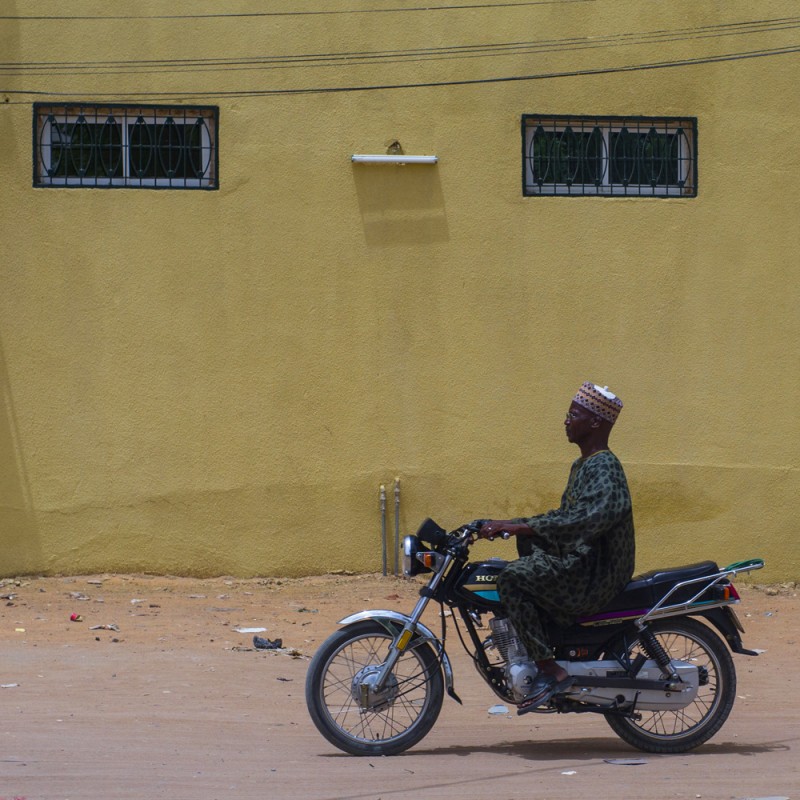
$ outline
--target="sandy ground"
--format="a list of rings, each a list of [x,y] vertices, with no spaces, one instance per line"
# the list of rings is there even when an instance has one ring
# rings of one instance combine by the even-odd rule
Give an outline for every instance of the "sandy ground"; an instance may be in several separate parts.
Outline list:
[[[367,608],[412,609],[418,586],[397,577],[339,575],[295,580],[188,579],[140,576],[103,575],[0,581],[0,710],[0,799],[55,800],[279,798],[401,800],[436,798],[512,800],[526,798],[800,798],[797,629],[800,606],[794,586],[745,588],[739,612],[747,630],[745,645],[766,651],[757,658],[734,656],[739,680],[737,704],[723,730],[699,750],[680,756],[654,756],[636,752],[616,738],[602,719],[592,716],[489,715],[496,698],[480,680],[453,637],[449,648],[462,707],[446,697],[443,712],[429,736],[405,755],[389,758],[354,758],[340,753],[318,734],[305,711],[304,682],[309,657],[347,613]],[[252,649],[252,633],[238,633],[236,628],[266,627],[260,636],[282,640],[287,653]],[[639,758],[645,763],[621,766],[609,760]]]

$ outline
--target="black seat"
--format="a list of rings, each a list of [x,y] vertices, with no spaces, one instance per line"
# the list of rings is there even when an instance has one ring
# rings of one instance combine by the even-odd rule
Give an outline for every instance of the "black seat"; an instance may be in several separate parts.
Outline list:
[[[605,607],[603,611],[647,610],[653,607],[667,592],[671,587],[680,582],[710,576],[720,572],[717,564],[712,561],[703,561],[691,565],[650,571],[634,577],[622,592],[618,595]],[[670,597],[667,604],[686,602],[702,588],[702,584],[698,583],[684,588]]]

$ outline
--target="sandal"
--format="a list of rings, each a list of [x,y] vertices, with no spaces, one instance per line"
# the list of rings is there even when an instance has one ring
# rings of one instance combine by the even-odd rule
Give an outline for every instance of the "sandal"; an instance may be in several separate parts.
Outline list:
[[[541,706],[546,704],[555,695],[565,691],[571,687],[575,681],[574,676],[568,676],[560,681],[550,675],[544,675],[540,673],[534,681],[531,692],[519,705],[516,714],[521,715],[530,712]]]

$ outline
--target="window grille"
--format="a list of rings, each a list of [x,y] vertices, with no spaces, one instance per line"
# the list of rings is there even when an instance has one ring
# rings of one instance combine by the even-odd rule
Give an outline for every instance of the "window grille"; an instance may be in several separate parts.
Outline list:
[[[523,194],[527,196],[602,196],[693,197],[697,195],[697,163],[696,156],[697,122],[694,118],[617,117],[581,117],[522,115],[523,174]]]
[[[214,107],[181,107],[77,104],[59,105],[36,103],[34,107],[34,186],[57,187],[218,189],[218,109]]]

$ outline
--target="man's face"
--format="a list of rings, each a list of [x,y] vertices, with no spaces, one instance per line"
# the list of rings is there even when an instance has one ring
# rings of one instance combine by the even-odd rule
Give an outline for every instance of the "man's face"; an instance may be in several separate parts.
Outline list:
[[[565,422],[565,429],[568,440],[572,443],[580,444],[590,434],[593,429],[597,427],[597,417],[584,407],[574,402],[572,402],[566,415]]]

